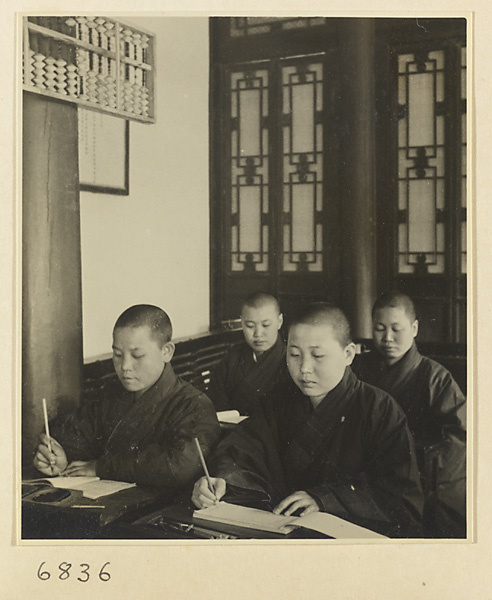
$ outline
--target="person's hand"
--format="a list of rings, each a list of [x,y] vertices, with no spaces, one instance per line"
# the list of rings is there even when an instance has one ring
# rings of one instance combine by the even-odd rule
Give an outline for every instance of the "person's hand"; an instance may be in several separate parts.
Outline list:
[[[41,433],[39,437],[40,443],[36,450],[33,461],[35,468],[45,475],[52,476],[60,475],[65,469],[68,463],[64,448],[52,437],[49,438],[45,433]],[[49,442],[51,445],[51,453],[49,447]]]
[[[64,476],[96,476],[96,460],[91,460],[89,461],[73,461],[68,465],[63,473]]]
[[[196,507],[200,509],[209,507],[215,505],[224,495],[226,491],[226,481],[221,478],[211,478],[211,480],[214,490],[210,490],[206,476],[202,477],[195,483],[192,496],[192,500]]]
[[[319,511],[319,507],[316,501],[305,491],[296,491],[280,502],[273,510],[274,514],[279,514],[283,513],[285,516],[289,516],[300,509],[304,509],[300,516],[304,516],[313,512]]]

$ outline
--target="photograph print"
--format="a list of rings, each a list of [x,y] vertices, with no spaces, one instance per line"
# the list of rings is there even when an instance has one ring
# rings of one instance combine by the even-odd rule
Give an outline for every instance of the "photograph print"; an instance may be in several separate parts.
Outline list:
[[[143,13],[122,17],[101,15],[23,15],[18,17],[22,164],[22,192],[17,200],[21,222],[21,356],[19,489],[20,543],[51,540],[135,540],[239,542],[246,540],[307,540],[314,544],[436,540],[471,541],[471,473],[466,471],[467,347],[471,328],[467,284],[471,260],[467,252],[468,130],[467,17],[183,16]]]

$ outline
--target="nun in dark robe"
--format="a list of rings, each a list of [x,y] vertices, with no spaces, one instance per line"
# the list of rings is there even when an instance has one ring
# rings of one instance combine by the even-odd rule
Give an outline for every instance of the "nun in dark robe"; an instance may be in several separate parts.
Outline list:
[[[211,375],[210,385],[207,393],[218,411],[235,409],[244,415],[253,415],[258,408],[259,399],[278,382],[283,380],[288,376],[285,361],[285,345],[280,334],[283,318],[276,298],[263,292],[258,292],[249,296],[244,300],[241,311],[241,322],[244,338],[243,342],[231,348]]]
[[[355,377],[350,368],[355,352],[346,318],[340,309],[324,304],[315,304],[305,308],[291,323],[287,351],[287,360],[290,378],[276,386],[260,401],[261,409],[254,417],[242,423],[221,443],[211,457],[212,491],[203,477],[195,483],[192,500],[198,508],[206,508],[222,498],[228,501],[260,507],[287,515],[324,511],[391,537],[420,537],[423,498],[412,437],[408,429],[404,413],[388,394],[361,382]]]
[[[359,378],[389,393],[398,403],[406,414],[409,427],[416,441],[418,462],[425,495],[424,523],[426,537],[446,538],[451,537],[466,537],[466,400],[460,388],[447,369],[435,361],[421,355],[415,342],[418,326],[412,301],[408,296],[394,292],[382,294],[373,307],[373,337],[376,349],[355,358],[352,368]]]

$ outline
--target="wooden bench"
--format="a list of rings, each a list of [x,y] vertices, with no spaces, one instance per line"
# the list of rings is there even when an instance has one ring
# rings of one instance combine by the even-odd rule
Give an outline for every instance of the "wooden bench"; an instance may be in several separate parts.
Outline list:
[[[229,350],[232,346],[242,341],[243,337],[241,329],[235,331],[215,332],[200,337],[176,343],[176,351],[172,361],[173,367],[176,373],[191,383],[198,389],[206,393],[208,389],[211,373],[223,357]]]

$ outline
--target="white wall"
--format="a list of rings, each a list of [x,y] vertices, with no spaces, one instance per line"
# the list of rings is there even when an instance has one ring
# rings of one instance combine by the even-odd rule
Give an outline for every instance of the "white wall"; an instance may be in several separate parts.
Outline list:
[[[151,125],[130,122],[130,196],[119,196],[81,192],[82,279],[84,359],[88,361],[111,351],[111,332],[115,319],[128,306],[138,303],[158,304],[169,313],[174,326],[174,337],[184,337],[207,331],[209,323],[209,242],[208,123],[209,60],[208,19],[204,17],[157,17],[124,19],[156,34],[157,41],[156,58],[156,123]]]

